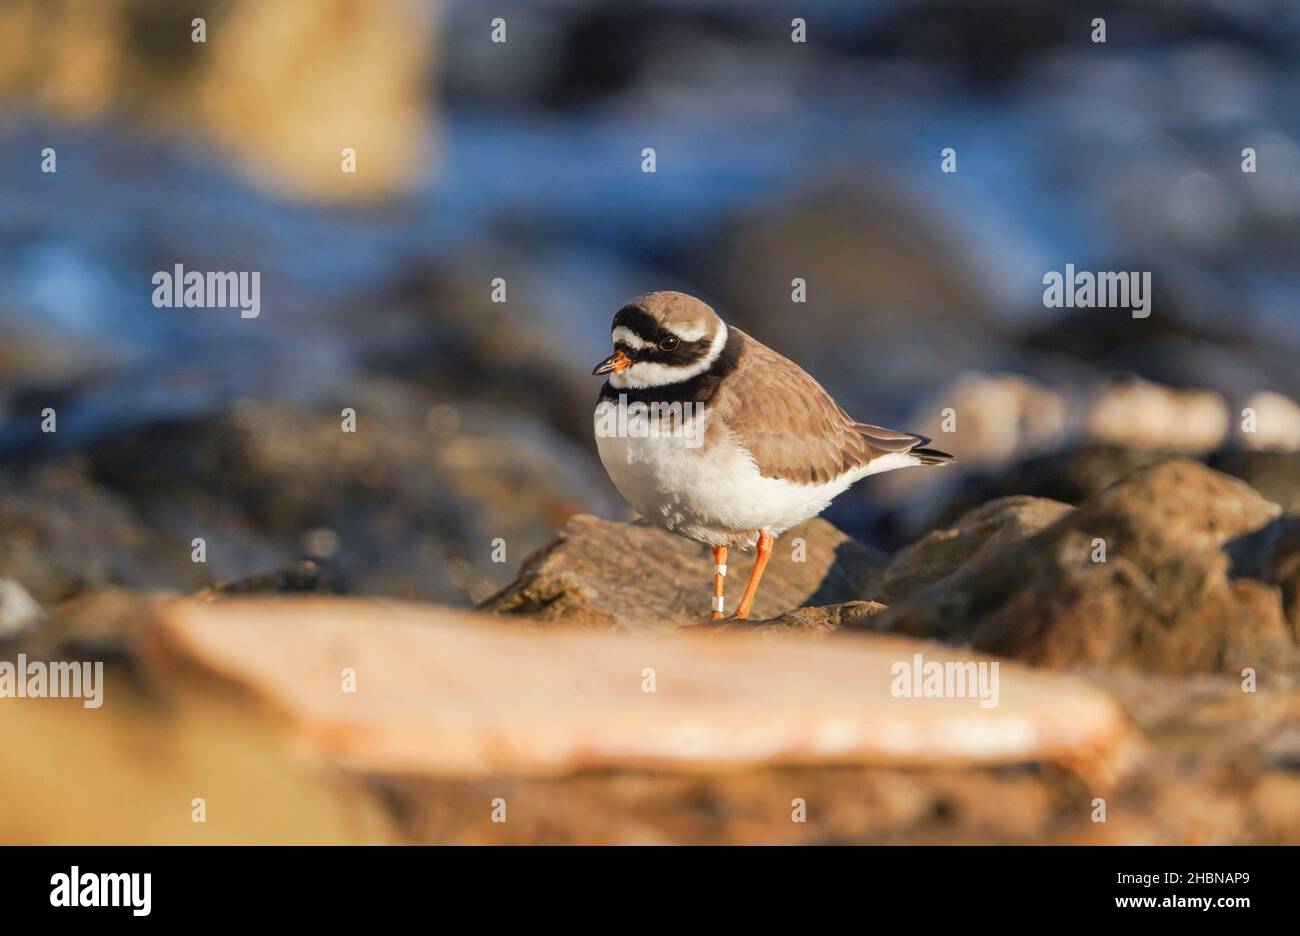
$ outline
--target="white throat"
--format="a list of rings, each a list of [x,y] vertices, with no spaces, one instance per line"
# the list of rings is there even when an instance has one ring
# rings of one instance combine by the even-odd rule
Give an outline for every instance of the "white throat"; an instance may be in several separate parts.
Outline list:
[[[728,337],[728,327],[721,321],[705,356],[693,364],[682,366],[672,366],[654,362],[637,362],[622,371],[611,374],[610,385],[616,389],[642,389],[675,384],[689,380],[707,371],[721,354]]]

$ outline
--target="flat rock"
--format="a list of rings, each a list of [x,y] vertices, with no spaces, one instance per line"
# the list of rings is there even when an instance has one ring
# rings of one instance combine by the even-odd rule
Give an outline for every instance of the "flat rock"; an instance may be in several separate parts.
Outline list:
[[[1108,772],[1128,745],[1127,723],[1109,696],[1072,677],[1000,663],[996,706],[983,707],[976,698],[915,699],[894,697],[892,668],[900,662],[961,660],[962,653],[928,644],[890,638],[846,637],[830,642],[773,642],[726,634],[671,639],[525,627],[431,606],[313,597],[177,601],[160,604],[145,643],[145,662],[156,675],[194,685],[197,671],[237,685],[280,715],[297,744],[332,763],[370,774],[437,776],[559,776],[586,770],[639,769],[696,772],[773,765],[985,765],[1051,760]],[[355,692],[342,688],[348,669],[355,674]]]
[[[708,620],[713,586],[713,566],[710,548],[643,523],[615,523],[584,514],[568,519],[550,543],[526,560],[517,581],[479,606],[481,610],[592,628],[665,633]],[[856,582],[884,558],[821,519],[817,517],[788,531],[778,541],[759,590],[752,616],[756,619],[770,618],[805,605],[822,605],[853,599]],[[753,565],[754,554],[730,550],[726,605],[731,609],[739,599]]]
[[[1251,577],[1262,542],[1276,540],[1280,509],[1243,482],[1187,460],[1177,459],[1142,468],[1097,494],[1035,534],[1000,548],[978,552],[951,574],[890,604],[888,611],[863,621],[863,627],[963,644],[1045,666],[1072,666],[1083,663],[1121,664],[1161,673],[1238,672],[1249,666],[1276,678],[1297,672],[1296,643],[1270,572]]]

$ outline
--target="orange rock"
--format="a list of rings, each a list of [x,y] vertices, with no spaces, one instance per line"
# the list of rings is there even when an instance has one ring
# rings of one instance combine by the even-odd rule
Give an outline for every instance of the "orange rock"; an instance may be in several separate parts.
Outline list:
[[[368,773],[436,776],[563,775],[582,770],[633,769],[699,772],[773,765],[875,764],[892,765],[983,765],[1051,760],[1111,774],[1129,735],[1126,721],[1108,695],[1074,678],[999,662],[996,706],[983,708],[977,698],[898,698],[893,693],[896,668],[921,653],[926,661],[961,661],[962,651],[894,637],[848,636],[810,644],[758,640],[734,633],[670,639],[527,627],[435,607],[349,599],[287,598],[278,600],[175,601],[162,604],[146,633],[146,659],[156,672],[193,678],[195,667],[237,684],[286,717],[293,737],[325,760]]]

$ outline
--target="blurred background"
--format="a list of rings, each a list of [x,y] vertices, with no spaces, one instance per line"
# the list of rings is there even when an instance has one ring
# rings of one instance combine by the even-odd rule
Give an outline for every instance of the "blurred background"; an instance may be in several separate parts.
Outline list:
[[[961,458],[961,471],[883,477],[835,503],[829,518],[874,545],[893,549],[999,485],[1032,488],[1033,466],[1083,445],[1114,444],[1126,460],[1163,450],[1195,453],[1299,505],[1300,393],[1300,7],[1289,0],[804,2],[435,3],[404,0],[0,0],[0,576],[19,581],[42,607],[127,590],[187,590],[293,567],[291,587],[473,604],[500,588],[564,518],[580,511],[629,516],[596,459],[590,421],[612,313],[629,297],[657,288],[689,291],[808,369],[859,419],[927,433]],[[1042,276],[1066,267],[1152,273],[1152,314],[1045,308]],[[179,263],[188,270],[260,272],[261,310],[154,308],[152,276]],[[1256,432],[1240,431],[1244,407],[1259,413]],[[342,409],[356,410],[356,433],[340,431]],[[944,148],[955,150],[957,172],[940,172]],[[56,411],[57,433],[41,431],[46,408]],[[796,277],[806,281],[806,303],[791,301]],[[205,540],[206,563],[192,562],[195,537]],[[1255,150],[1256,172],[1243,172],[1243,149]]]

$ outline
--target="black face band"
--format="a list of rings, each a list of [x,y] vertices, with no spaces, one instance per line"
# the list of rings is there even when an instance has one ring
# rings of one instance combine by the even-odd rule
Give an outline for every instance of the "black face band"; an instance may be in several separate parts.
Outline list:
[[[614,388],[608,381],[602,386],[600,398],[607,401],[616,401],[621,397],[631,402],[655,403],[690,402],[705,404],[710,402],[722,379],[735,370],[740,360],[741,342],[740,332],[729,328],[728,337],[718,358],[702,373],[678,383],[642,388]]]
[[[618,310],[613,319],[611,329],[623,327],[634,333],[644,341],[656,345],[667,333],[659,325],[655,318],[639,306],[633,305],[626,305]]]
[[[610,329],[626,328],[646,343],[647,347],[635,348],[624,342],[615,342],[615,348],[622,351],[634,361],[651,361],[668,366],[689,366],[697,363],[707,355],[711,345],[711,339],[692,341],[679,340],[679,344],[671,352],[659,348],[659,343],[672,334],[669,330],[662,328],[652,315],[637,305],[627,305],[617,311]]]

